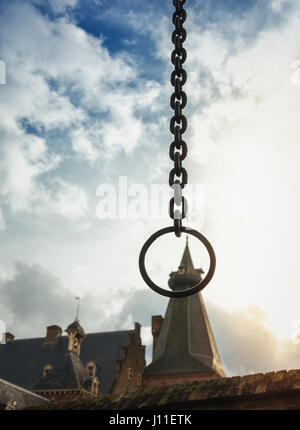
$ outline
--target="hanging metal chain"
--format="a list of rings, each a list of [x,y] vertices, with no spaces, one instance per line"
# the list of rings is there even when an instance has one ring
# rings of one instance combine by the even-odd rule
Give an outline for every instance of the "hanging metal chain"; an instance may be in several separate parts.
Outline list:
[[[187,74],[182,66],[186,60],[187,56],[187,52],[183,46],[187,34],[183,26],[187,16],[186,12],[183,7],[187,0],[173,0],[173,4],[175,8],[172,18],[175,29],[172,34],[172,41],[175,47],[171,55],[171,61],[174,66],[174,70],[171,75],[171,83],[174,87],[174,92],[171,96],[170,105],[174,111],[174,115],[170,121],[170,131],[174,136],[174,140],[171,144],[169,154],[172,161],[174,161],[174,168],[170,171],[169,178],[169,185],[174,189],[174,197],[170,200],[169,209],[170,216],[174,221],[175,236],[180,237],[182,230],[182,220],[186,216],[188,207],[186,199],[182,195],[182,190],[188,182],[188,175],[186,170],[182,165],[182,161],[186,158],[188,150],[186,142],[182,140],[182,136],[185,132],[187,128],[187,120],[182,111],[185,107],[187,103],[187,98],[186,94],[182,89],[187,79]],[[181,210],[174,207],[175,206],[181,207]]]
[[[170,131],[174,135],[174,139],[170,146],[170,157],[174,164],[174,168],[170,171],[169,182],[174,191],[174,197],[170,200],[169,209],[170,216],[174,221],[174,226],[164,228],[156,232],[146,241],[141,250],[139,257],[139,269],[142,277],[149,287],[157,293],[167,297],[176,298],[186,297],[199,292],[208,284],[214,275],[216,264],[216,259],[213,247],[210,243],[202,234],[197,231],[182,225],[182,219],[184,219],[187,213],[187,201],[182,195],[182,190],[188,182],[187,170],[182,167],[182,162],[186,157],[188,152],[186,142],[181,139],[187,128],[187,120],[182,111],[185,107],[187,103],[187,97],[183,89],[187,79],[187,75],[182,66],[186,60],[187,56],[186,50],[183,48],[183,44],[186,39],[186,31],[183,27],[187,15],[183,7],[187,0],[173,0],[173,4],[175,8],[172,19],[175,29],[172,35],[172,41],[175,46],[171,56],[171,60],[175,68],[171,75],[171,83],[174,87],[174,92],[171,97],[170,103],[171,107],[174,111],[174,115],[171,119],[170,124]],[[145,257],[149,248],[157,239],[166,234],[175,233],[178,238],[183,233],[189,234],[200,240],[205,247],[210,257],[210,264],[209,269],[205,277],[196,285],[191,288],[175,291],[165,290],[154,283],[148,275],[145,265]],[[175,206],[180,207],[179,209],[175,209]]]

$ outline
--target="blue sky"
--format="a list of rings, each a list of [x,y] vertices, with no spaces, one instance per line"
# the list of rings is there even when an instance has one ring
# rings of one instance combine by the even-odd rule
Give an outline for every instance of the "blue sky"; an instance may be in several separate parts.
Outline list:
[[[7,84],[0,86],[0,317],[17,337],[43,336],[47,324],[59,324],[64,328],[74,317],[76,309],[75,296],[82,296],[81,321],[87,332],[131,328],[136,320],[143,325],[143,338],[150,356],[150,315],[164,313],[167,300],[149,291],[140,278],[137,265],[139,251],[146,238],[157,229],[169,224],[169,220],[98,220],[96,188],[104,182],[118,186],[119,176],[127,176],[129,184],[165,184],[172,164],[168,158],[171,85],[168,80],[172,69],[170,62],[172,2],[146,1],[14,0],[0,3],[0,59],[6,62]],[[188,37],[185,45],[188,51],[187,114],[189,126],[186,136],[190,151],[186,163],[191,184],[202,184],[205,190],[205,206],[190,218],[189,223],[207,235],[215,246],[218,262],[216,275],[203,294],[226,370],[230,374],[295,367],[300,350],[292,341],[295,323],[299,320],[299,266],[297,257],[299,236],[299,120],[300,87],[298,78],[300,5],[294,0],[234,1],[188,0],[186,4]],[[149,263],[155,280],[165,285],[170,271],[177,268],[184,246],[184,239],[168,238],[154,249]],[[208,262],[197,244],[191,241],[191,248],[196,267]]]

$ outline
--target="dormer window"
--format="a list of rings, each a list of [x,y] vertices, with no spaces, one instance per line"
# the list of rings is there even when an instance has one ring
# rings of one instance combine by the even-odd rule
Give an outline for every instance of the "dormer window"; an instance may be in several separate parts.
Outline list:
[[[185,267],[179,266],[178,270],[178,274],[181,275],[183,275],[186,271]]]
[[[128,368],[128,379],[132,379],[133,377],[133,368]]]
[[[68,351],[72,351],[78,355],[79,357],[81,344],[85,337],[85,334],[83,329],[80,325],[78,320],[75,320],[74,322],[67,327],[66,331],[68,334],[69,340],[68,347]]]
[[[86,367],[87,367],[87,371],[89,376],[91,377],[95,377],[96,373],[96,364],[93,362],[89,362]]]
[[[78,351],[79,343],[79,341],[77,337],[76,336],[73,340],[73,349],[76,353]]]
[[[53,366],[49,364],[48,364],[44,366],[43,373],[43,377],[44,377],[52,370]]]

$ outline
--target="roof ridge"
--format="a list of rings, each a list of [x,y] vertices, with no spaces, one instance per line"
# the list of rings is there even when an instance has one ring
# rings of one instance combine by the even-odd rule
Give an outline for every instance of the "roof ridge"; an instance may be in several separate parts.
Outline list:
[[[0,378],[0,383],[2,383],[4,384],[25,392],[41,399],[43,399],[49,401],[49,400],[29,390],[25,388],[8,381],[2,378]]]
[[[4,344],[1,345],[11,344],[22,341],[24,342],[25,341],[36,340],[40,340],[45,339],[45,336],[41,337],[37,337],[29,338],[24,338],[18,339],[18,338]]]
[[[88,333],[85,335],[87,336],[99,334],[103,334],[120,333],[132,333],[136,331],[133,329],[129,329],[127,330],[115,330],[105,331],[99,332],[101,331]],[[14,339],[13,341],[1,344],[0,342],[0,345],[13,344],[17,342],[23,342],[35,340],[43,340],[47,338],[44,336],[39,336],[37,337]],[[67,338],[68,336],[67,334],[63,334],[57,337],[58,338]]]
[[[128,330],[115,330],[100,332],[87,333],[86,336],[90,335],[103,334],[120,333],[132,333],[136,331],[134,329],[130,329]]]

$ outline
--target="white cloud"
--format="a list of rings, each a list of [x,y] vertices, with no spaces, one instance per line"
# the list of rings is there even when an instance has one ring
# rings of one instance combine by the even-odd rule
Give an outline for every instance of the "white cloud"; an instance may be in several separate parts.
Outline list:
[[[72,8],[76,6],[77,2],[77,0],[50,0],[50,4],[54,11],[55,12],[59,13],[63,13],[67,8]]]
[[[218,29],[213,28],[207,42],[212,51],[199,49],[196,57],[189,58],[194,70],[202,71],[196,76],[191,76],[187,93],[192,94],[190,154],[193,160],[193,181],[206,181],[206,223],[205,228],[209,228],[218,256],[218,269],[213,283],[220,288],[209,290],[210,298],[215,302],[232,310],[254,302],[266,311],[277,334],[283,337],[290,329],[291,320],[298,319],[298,311],[295,299],[300,274],[297,259],[299,236],[298,220],[300,213],[299,194],[300,172],[298,167],[300,130],[298,115],[300,100],[300,87],[292,84],[292,61],[299,56],[299,14],[294,11],[286,15],[282,22],[261,32],[249,43],[243,43],[235,36],[214,49],[211,39],[218,40],[219,34]],[[198,164],[206,164],[205,177],[198,169]],[[202,47],[190,36],[190,44]],[[203,45],[208,35],[203,34]],[[201,64],[205,53],[205,66]],[[222,45],[226,49],[222,55]],[[221,59],[219,65],[215,58]],[[193,65],[199,60],[198,67]],[[282,297],[282,287],[285,292]]]
[[[214,288],[207,288],[210,299],[230,310],[245,307],[250,303],[255,303],[267,312],[271,325],[278,336],[286,336],[293,320],[299,319],[298,302],[298,286],[300,274],[298,261],[299,225],[298,221],[300,213],[299,194],[300,173],[299,166],[299,123],[300,85],[294,85],[292,64],[299,56],[299,1],[281,2],[282,15],[275,15],[270,11],[271,1],[248,9],[242,16],[231,13],[218,14],[219,21],[213,18],[207,23],[202,23],[200,14],[194,14],[186,44],[188,56],[185,67],[188,73],[186,88],[188,103],[186,110],[189,126],[186,138],[189,148],[189,154],[185,162],[189,163],[190,181],[194,183],[205,183],[206,191],[205,213],[198,216],[205,219],[204,229],[214,244],[218,258],[218,268],[213,282]],[[159,57],[166,59],[170,71],[169,58],[171,44],[164,30],[157,44]],[[137,22],[141,32],[150,30],[139,25],[145,17]],[[166,170],[165,164],[159,165],[160,175]]]
[[[218,349],[228,376],[288,369],[286,370],[298,368],[298,358],[300,349],[300,345],[295,343],[290,339],[279,340],[271,329],[267,325],[267,315],[258,306],[253,306],[243,310],[230,313],[221,308],[209,305],[211,309],[210,318],[214,328],[214,332]]]
[[[111,56],[103,46],[102,41],[91,36],[64,17],[51,21],[28,3],[13,2],[4,8],[0,21],[1,55],[6,61],[8,74],[7,85],[1,87],[1,96],[0,103],[2,152],[1,163],[1,183],[0,194],[13,212],[35,210],[32,201],[39,202],[39,213],[42,214],[42,205],[52,211],[55,206],[61,215],[70,216],[70,209],[63,210],[58,195],[53,192],[59,182],[47,182],[47,190],[43,180],[44,174],[48,172],[53,176],[64,161],[65,155],[52,141],[29,134],[24,126],[24,122],[35,128],[44,136],[45,132],[56,132],[63,133],[66,144],[70,141],[73,150],[78,157],[92,165],[96,162],[100,155],[111,157],[121,151],[130,152],[142,141],[142,137],[145,132],[143,120],[137,110],[149,108],[155,109],[155,100],[159,94],[159,85],[149,82],[141,82],[135,87],[129,87],[128,83],[134,82],[137,77],[137,73],[129,57],[122,54]],[[75,5],[75,1],[51,2],[55,10]],[[60,192],[68,203],[68,209],[74,193],[69,185],[70,199],[66,198],[66,186]],[[83,196],[78,208],[73,206],[74,213],[83,213],[79,207],[84,207]],[[49,204],[50,196],[54,197],[53,205]]]
[[[82,159],[86,160],[92,165],[98,158],[100,153],[99,152],[94,146],[90,138],[87,134],[83,128],[81,128],[76,130],[71,134],[72,138],[72,146],[74,151],[79,154],[79,155]]]
[[[78,3],[78,0],[46,0],[47,3],[54,13],[60,14],[64,13],[70,9],[74,8]],[[45,6],[45,0],[28,0],[32,3],[41,6]]]
[[[147,365],[152,361],[152,353],[151,355],[152,350],[153,338],[152,333],[151,326],[142,326],[141,329],[141,334],[142,344],[146,346],[145,360]]]
[[[75,219],[83,217],[86,215],[88,208],[88,203],[86,195],[84,191],[80,186],[72,184],[67,183],[61,180],[57,180],[58,190],[53,193],[46,203],[47,213],[58,215],[71,219]]]
[[[206,225],[217,251],[218,269],[214,279],[215,287],[207,290],[212,302],[234,310],[254,302],[268,312],[272,326],[279,334],[286,334],[291,320],[298,318],[298,284],[299,201],[298,137],[299,87],[291,84],[291,62],[298,58],[299,20],[297,13],[287,14],[273,26],[269,6],[280,9],[284,2],[267,2],[265,27],[258,30],[259,7],[240,16],[218,15],[224,20],[201,25],[199,15],[189,24],[191,29],[186,43],[188,80],[186,88],[189,102],[187,107],[190,174],[192,183],[217,183],[216,190],[207,189]],[[105,166],[105,157],[113,157],[121,151],[129,153],[140,145],[144,147],[141,169],[148,163],[155,180],[168,170],[167,148],[170,137],[168,130],[169,110],[162,109],[171,92],[169,81],[170,63],[170,19],[158,23],[145,14],[142,20],[134,14],[132,21],[140,31],[148,31],[158,44],[158,49],[152,54],[166,62],[165,85],[141,81],[129,55],[125,53],[112,55],[105,49],[101,40],[91,37],[65,17],[51,21],[27,4],[9,2],[0,18],[1,56],[8,64],[8,84],[0,88],[1,141],[0,174],[0,195],[12,211],[33,211],[40,215],[50,214],[78,220],[78,230],[88,230],[90,224],[86,219],[88,200],[83,187],[64,180],[53,180],[53,176],[61,174],[65,157],[70,161],[75,156],[94,167]],[[105,283],[108,292],[129,277],[132,282],[128,289],[141,285],[136,266],[138,247],[131,237],[144,238],[146,228],[155,229],[153,223],[136,227],[128,223],[125,228],[109,224],[109,241],[105,242],[106,224],[100,224],[99,233],[111,255],[116,254],[116,245],[131,244],[125,260],[121,251],[111,264],[109,255],[94,263],[93,284]],[[98,254],[99,249],[95,239],[86,233],[84,251],[78,256],[73,248],[67,265],[91,255],[90,249],[93,242],[93,256]],[[52,247],[51,264],[58,266],[61,242],[55,247],[55,236],[47,240]],[[20,120],[25,117],[29,124],[37,128],[42,137],[34,137],[25,131]],[[113,172],[119,171],[110,159],[108,164]],[[55,131],[63,133],[63,139],[56,141]],[[51,140],[43,136],[44,130],[51,133]],[[150,125],[146,121],[149,114],[153,117]],[[67,148],[60,151],[61,140]],[[122,323],[128,318],[128,312],[123,315]],[[114,306],[121,306],[119,296]],[[198,169],[204,163],[209,169]],[[112,271],[117,280],[110,280]],[[153,33],[153,22],[157,27]]]
[[[271,8],[274,12],[278,13],[282,11],[283,7],[291,2],[290,0],[270,0],[270,4]]]
[[[17,338],[43,336],[46,330],[47,325],[57,324],[64,328],[73,321],[76,313],[76,303],[75,298],[78,294],[78,288],[85,279],[84,268],[74,268],[73,276],[77,273],[79,280],[74,278],[77,288],[76,292],[69,286],[65,285],[59,278],[39,264],[29,264],[23,261],[17,261],[14,265],[14,271],[8,276],[0,270],[0,312],[1,318],[5,323],[8,330],[12,332]],[[107,298],[94,288],[86,289],[84,284],[82,291],[79,292],[81,299],[80,320],[86,332],[114,330],[119,330],[122,323],[126,329],[133,329],[132,316],[128,313],[121,323],[119,318],[120,310],[126,298],[122,296],[123,302],[112,290]]]
[[[6,228],[5,218],[4,217],[3,211],[0,207],[0,232],[4,231]]]
[[[58,155],[50,154],[44,140],[35,136],[26,135],[21,129],[15,129],[9,134],[2,134],[2,140],[0,148],[1,157],[0,166],[0,194],[13,212],[24,211],[30,211],[33,203],[35,203],[43,197],[44,192],[44,188],[37,180],[39,175],[53,169],[58,166],[60,159]]]

